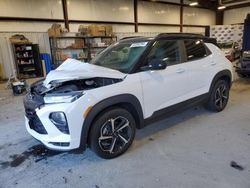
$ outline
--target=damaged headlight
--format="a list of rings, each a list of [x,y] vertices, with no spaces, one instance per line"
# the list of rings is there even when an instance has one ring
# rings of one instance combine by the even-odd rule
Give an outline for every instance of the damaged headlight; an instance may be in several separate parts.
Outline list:
[[[63,93],[57,94],[46,94],[44,98],[44,102],[48,104],[57,103],[69,103],[73,102],[79,98],[84,94],[82,91],[78,91],[76,92]]]

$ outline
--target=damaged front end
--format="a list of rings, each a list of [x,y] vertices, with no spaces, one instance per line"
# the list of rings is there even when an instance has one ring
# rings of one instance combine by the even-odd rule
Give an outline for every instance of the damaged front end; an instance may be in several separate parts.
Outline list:
[[[41,80],[31,85],[30,90],[24,99],[24,104],[26,116],[29,120],[29,124],[30,128],[34,130],[40,134],[47,134],[46,130],[44,129],[40,120],[35,111],[43,107],[47,104],[71,103],[83,96],[86,91],[92,89],[105,86],[116,83],[122,81],[122,79],[102,78],[91,78],[85,79],[75,80],[60,82],[52,82],[50,88],[44,87],[44,80]],[[68,130],[66,131],[61,131],[68,134]],[[63,117],[62,118],[58,121],[62,121]],[[62,116],[61,114],[58,115]]]
[[[123,81],[126,75],[117,71],[102,67],[81,62],[74,60],[67,60],[55,70],[50,72],[45,79],[36,82],[31,85],[27,95],[25,96],[24,100],[26,127],[29,133],[48,147],[53,149],[66,150],[79,147],[79,131],[71,128],[74,127],[81,126],[83,122],[82,112],[86,110],[90,104],[91,100],[88,98],[85,99],[80,97],[87,97],[87,91],[110,85]]]
[[[42,86],[41,85],[39,89],[36,89],[39,91],[39,95],[42,95],[44,98],[44,102],[45,104],[56,103],[65,103],[72,102],[79,98],[88,90],[97,88],[117,83],[118,82],[122,81],[122,79],[109,78],[105,78],[97,77],[98,78],[81,79],[77,80],[73,80],[61,82],[57,82],[55,81],[51,83],[51,87],[49,89]]]
[[[74,101],[80,97],[88,90],[97,88],[117,83],[123,80],[126,75],[118,71],[86,63],[71,59],[67,59],[61,66],[59,66],[56,70],[52,71],[47,75],[46,79],[37,82],[31,85],[30,91],[26,97],[28,100],[32,99],[32,101],[37,104],[32,104],[36,107],[40,108],[39,107],[45,104],[58,103],[68,103]]]

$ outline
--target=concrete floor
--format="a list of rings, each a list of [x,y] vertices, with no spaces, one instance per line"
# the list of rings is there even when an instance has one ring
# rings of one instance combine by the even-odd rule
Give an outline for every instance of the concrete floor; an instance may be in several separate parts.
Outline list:
[[[88,188],[148,188],[157,187],[186,188],[194,188],[198,187],[207,188],[250,188],[250,81],[239,80],[234,83],[231,93],[231,97],[227,107],[222,113],[212,113],[207,111],[201,107],[194,108],[172,117],[153,124],[137,132],[136,138],[132,146],[125,154],[118,158],[111,160],[104,160],[98,157],[88,149],[84,154],[65,153],[53,154],[49,155],[45,153],[37,156],[28,149],[39,143],[30,136],[26,131],[24,125],[24,112],[22,104],[22,97],[13,97],[10,90],[4,90],[4,84],[0,85],[0,187],[42,187],[81,187]],[[243,170],[238,170],[230,166],[231,161],[234,161],[243,167]]]

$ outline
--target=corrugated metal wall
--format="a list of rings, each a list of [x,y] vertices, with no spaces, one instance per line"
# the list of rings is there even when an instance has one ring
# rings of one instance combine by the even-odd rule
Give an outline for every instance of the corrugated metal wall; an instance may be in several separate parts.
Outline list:
[[[50,53],[50,49],[49,40],[47,32],[0,32],[0,62],[1,66],[3,69],[3,77],[6,78],[10,77],[10,76],[15,74],[15,69],[14,58],[11,44],[9,40],[9,38],[13,35],[18,34],[23,35],[27,38],[34,44],[39,44],[40,52],[41,53]]]

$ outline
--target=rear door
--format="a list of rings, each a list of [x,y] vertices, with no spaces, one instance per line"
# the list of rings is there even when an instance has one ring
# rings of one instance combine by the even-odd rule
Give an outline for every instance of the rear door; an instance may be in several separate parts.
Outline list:
[[[186,64],[186,70],[188,73],[188,86],[189,90],[187,93],[187,98],[192,98],[203,94],[207,92],[209,88],[213,71],[210,71],[215,67],[216,67],[217,62],[214,61],[211,53],[207,47],[205,45],[202,40],[196,39],[189,39],[183,41],[184,49],[185,49],[186,59],[184,64]]]

